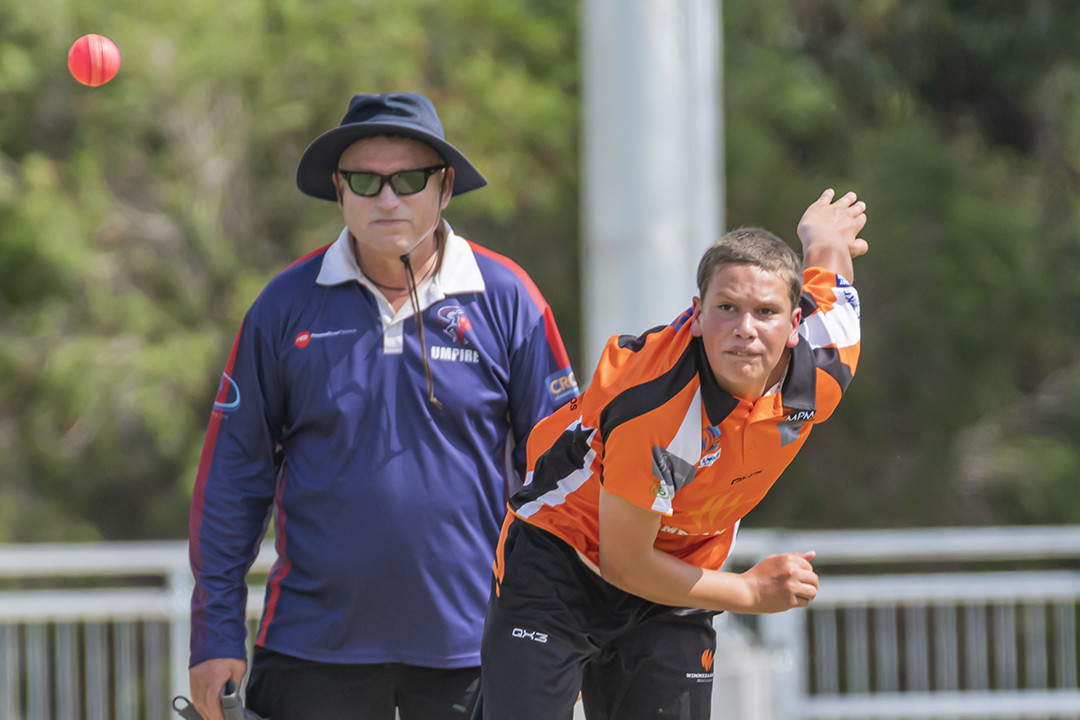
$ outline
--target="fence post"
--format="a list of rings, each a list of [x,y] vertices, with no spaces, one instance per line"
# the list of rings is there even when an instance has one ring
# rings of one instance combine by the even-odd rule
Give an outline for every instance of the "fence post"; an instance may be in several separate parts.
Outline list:
[[[169,615],[169,656],[170,700],[179,695],[188,695],[188,675],[187,671],[189,654],[190,620],[190,604],[194,583],[188,567],[171,569],[168,578],[168,589],[171,597]]]
[[[806,609],[794,609],[785,612],[761,616],[761,643],[769,653],[774,720],[798,720],[808,686],[805,670],[806,666]]]

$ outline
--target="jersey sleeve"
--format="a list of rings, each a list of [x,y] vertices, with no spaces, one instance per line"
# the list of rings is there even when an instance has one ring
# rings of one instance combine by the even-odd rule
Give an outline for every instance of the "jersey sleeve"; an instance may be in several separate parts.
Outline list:
[[[840,275],[818,267],[812,267],[804,270],[804,282],[801,302],[802,316],[800,334],[809,344],[818,372],[818,407],[814,422],[821,422],[829,417],[847,388],[857,368],[861,345],[861,311],[858,293],[852,285]]]
[[[526,276],[526,289],[530,291],[530,302],[538,311],[521,336],[521,342],[511,349],[510,360],[511,373],[509,385],[510,419],[513,436],[513,466],[519,485],[526,472],[526,442],[532,428],[541,420],[579,394],[577,383],[551,309],[540,293]]]
[[[509,303],[500,310],[513,326],[506,338],[509,369],[507,388],[513,449],[511,460],[516,482],[508,489],[508,497],[519,489],[526,473],[528,436],[535,425],[571,399],[580,395],[579,389],[551,308],[535,283],[525,270],[513,260],[469,240],[468,245],[473,253],[495,263],[501,270],[485,280],[492,282],[488,291],[496,295],[495,304]]]
[[[279,467],[278,442],[284,416],[273,345],[254,319],[254,309],[250,311],[237,335],[213,406],[196,479],[189,522],[189,554],[195,585],[192,597],[190,649],[192,665],[211,658],[245,658],[247,584],[244,578],[255,558],[269,520]]]

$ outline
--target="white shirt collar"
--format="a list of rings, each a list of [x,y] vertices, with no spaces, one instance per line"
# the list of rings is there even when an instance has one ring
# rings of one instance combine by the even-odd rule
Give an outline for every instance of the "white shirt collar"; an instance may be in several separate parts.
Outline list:
[[[329,286],[353,282],[363,285],[372,293],[378,307],[379,321],[383,330],[383,351],[388,354],[401,354],[404,346],[403,333],[404,321],[414,315],[413,303],[407,302],[395,311],[380,289],[365,276],[356,261],[351,244],[351,236],[347,226],[325,253],[316,282],[320,285]],[[422,282],[417,289],[418,306],[421,312],[450,295],[485,291],[485,284],[474,254],[467,241],[457,236],[444,219],[446,243],[440,268],[435,276]]]

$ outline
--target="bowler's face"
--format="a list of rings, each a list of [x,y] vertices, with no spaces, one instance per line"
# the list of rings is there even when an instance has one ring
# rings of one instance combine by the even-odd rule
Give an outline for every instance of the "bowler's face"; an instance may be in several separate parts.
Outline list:
[[[400,255],[411,251],[433,232],[439,222],[441,210],[447,206],[451,193],[454,172],[449,167],[430,176],[426,187],[417,194],[398,196],[387,181],[377,196],[368,198],[357,195],[350,190],[339,172],[334,175],[345,222],[356,239],[357,251],[364,257],[396,260]],[[339,159],[338,168],[347,171],[364,171],[387,175],[406,170],[420,169],[442,164],[441,158],[434,149],[422,142],[405,138],[377,136],[359,140],[346,149]]]
[[[778,382],[785,368],[781,364],[786,349],[797,345],[801,309],[792,307],[787,284],[777,275],[749,265],[729,265],[719,268],[707,286],[705,298],[694,298],[691,333],[702,338],[710,366],[720,386],[733,396],[752,401],[759,399],[769,387]]]

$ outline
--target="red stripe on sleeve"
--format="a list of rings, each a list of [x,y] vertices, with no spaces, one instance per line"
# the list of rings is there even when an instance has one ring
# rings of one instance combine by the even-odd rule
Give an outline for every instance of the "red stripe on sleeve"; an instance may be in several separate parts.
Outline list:
[[[287,469],[283,469],[275,496],[277,515],[275,546],[277,550],[278,558],[270,573],[268,580],[268,593],[260,628],[255,644],[260,647],[264,645],[267,633],[276,613],[276,607],[280,594],[280,581],[291,571],[291,564],[285,551],[286,547],[286,514],[281,499],[284,489]]]
[[[205,501],[205,487],[215,448],[223,412],[220,407],[226,403],[231,383],[225,381],[225,376],[231,376],[241,333],[237,332],[215,400],[203,445],[193,492],[192,507],[189,524],[190,559],[194,571],[198,572],[202,566],[199,539]]]
[[[471,241],[467,241],[471,249],[476,253],[494,260],[513,272],[524,285],[536,307],[540,310],[544,318],[546,336],[557,364],[560,370],[570,366],[570,361],[556,324],[552,310],[539,289],[531,278],[522,267],[509,258],[490,250]]]

